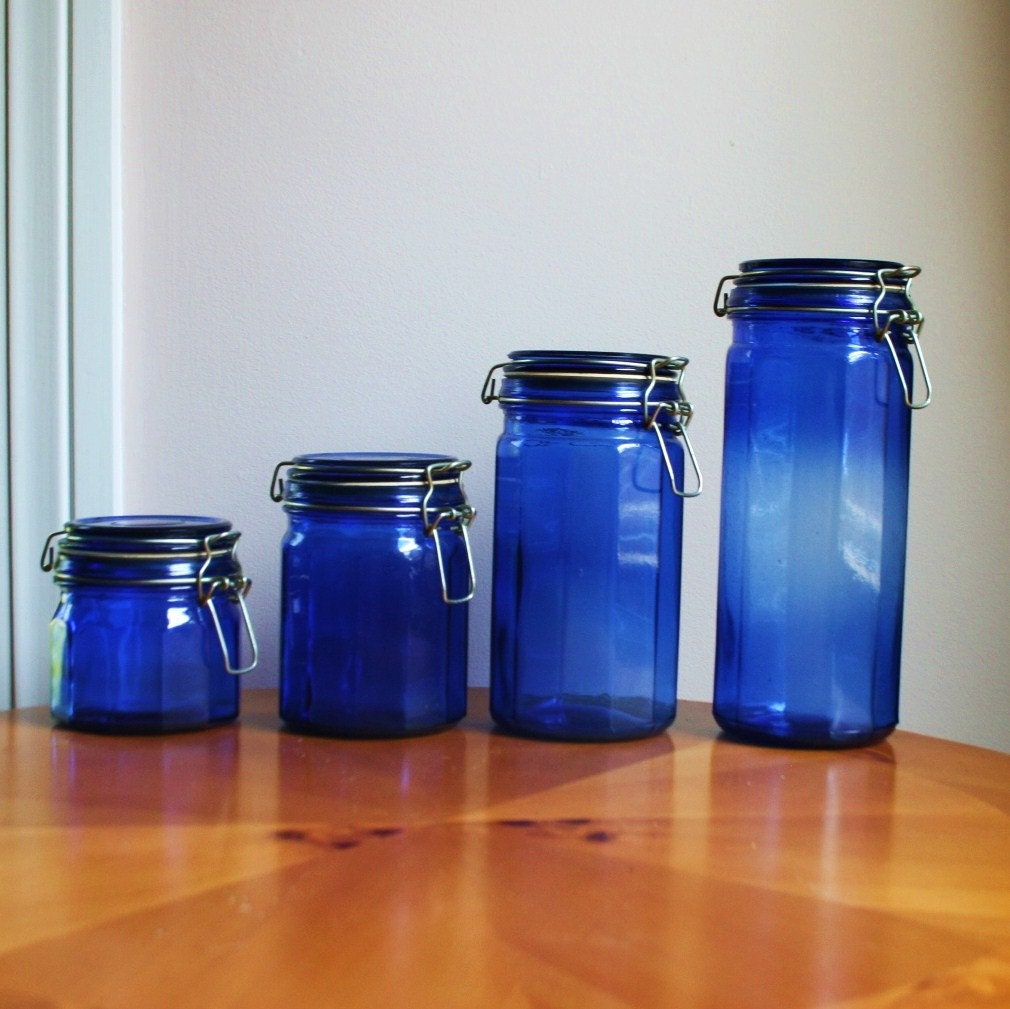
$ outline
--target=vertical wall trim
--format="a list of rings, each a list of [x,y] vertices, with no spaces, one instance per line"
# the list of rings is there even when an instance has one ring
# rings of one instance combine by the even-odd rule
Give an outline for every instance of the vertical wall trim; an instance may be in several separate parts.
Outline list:
[[[9,457],[13,705],[36,704],[45,700],[48,662],[46,623],[53,607],[54,587],[38,569],[38,553],[46,535],[64,520],[70,504],[68,266],[67,9],[67,3],[8,0],[8,319]]]
[[[72,512],[78,516],[117,512],[121,505],[121,452],[120,403],[122,316],[121,81],[121,9],[118,0],[77,0],[71,3],[70,44],[70,193],[71,263],[70,278],[71,390],[70,411],[71,433]]]
[[[9,316],[7,235],[8,152],[7,137],[8,99],[9,92],[7,66],[7,6],[5,2],[0,9],[0,71],[4,84],[4,99],[0,121],[0,137],[3,153],[2,171],[5,196],[0,207],[0,224],[3,240],[0,244],[0,279],[3,303],[2,330],[3,352],[0,356],[0,389],[4,398],[0,415],[0,515],[0,557],[4,562],[4,572],[0,580],[0,709],[12,704],[13,699],[11,595],[12,581],[12,569],[10,563],[11,539],[8,460],[9,448],[8,406],[9,402],[8,374]]]
[[[11,704],[46,704],[49,692],[48,622],[58,596],[51,580],[38,569],[44,538],[75,514],[112,512],[118,502],[118,372],[120,325],[119,4],[101,0],[7,0],[7,82],[8,480],[10,547]]]

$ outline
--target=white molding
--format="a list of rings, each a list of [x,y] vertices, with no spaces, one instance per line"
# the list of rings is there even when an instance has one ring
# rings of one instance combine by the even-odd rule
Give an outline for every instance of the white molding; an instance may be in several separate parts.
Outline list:
[[[72,503],[75,516],[106,514],[120,511],[122,482],[120,413],[122,320],[121,8],[118,0],[73,0],[71,7],[70,115],[71,283],[72,394],[71,399]]]
[[[39,569],[38,558],[45,536],[64,521],[70,506],[68,260],[67,30],[66,4],[33,0],[9,0],[7,7],[8,63],[8,200],[9,482],[10,492],[13,703],[19,705],[44,703],[47,691],[47,626],[56,595],[53,585]]]
[[[76,514],[114,511],[118,498],[118,372],[120,329],[119,0],[7,0],[8,159],[7,223],[10,557],[13,680],[9,700],[20,706],[49,701],[48,621],[58,596],[50,578],[39,570],[39,556],[46,536]]]
[[[4,446],[0,454],[0,556],[6,560],[7,577],[0,579],[0,710],[11,704],[13,687],[10,606],[11,595],[10,528],[7,488],[9,469],[6,448],[8,444],[7,411],[3,408],[0,412],[0,445]],[[7,306],[7,196],[0,206],[0,232],[5,238],[0,244],[0,281],[3,303]],[[0,355],[0,387],[3,391],[2,403],[6,404],[8,329],[6,309],[0,322],[4,353]],[[7,31],[6,8],[0,17],[0,74],[7,81]],[[7,114],[5,101],[0,119],[0,140],[3,152],[7,151]],[[6,157],[2,168],[4,193],[8,193]]]

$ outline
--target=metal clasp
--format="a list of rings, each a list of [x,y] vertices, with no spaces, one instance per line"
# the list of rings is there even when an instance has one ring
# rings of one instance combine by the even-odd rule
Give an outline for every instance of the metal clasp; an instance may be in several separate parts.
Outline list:
[[[693,408],[686,399],[664,401],[654,404],[650,402],[650,397],[659,379],[658,368],[671,369],[675,373],[670,380],[676,383],[678,390],[682,391],[682,375],[689,362],[688,358],[655,358],[650,362],[649,380],[644,392],[642,403],[644,428],[653,430],[656,435],[673,492],[683,498],[692,498],[702,494],[703,480],[695,453],[686,429],[693,415]],[[692,491],[677,488],[675,472],[663,434],[663,427],[668,428],[675,436],[683,439],[685,448],[692,465],[698,487]],[[668,413],[672,417],[664,424],[660,422],[662,415]]]
[[[481,400],[486,405],[492,403],[499,398],[494,377],[494,373],[499,369],[503,369],[512,362],[504,362],[493,365],[487,374],[481,393]]]
[[[213,557],[213,548],[215,543],[228,534],[216,533],[205,537],[204,542],[205,558],[197,577],[197,595],[199,603],[208,607],[219,643],[226,671],[233,675],[241,675],[252,671],[258,663],[258,645],[252,626],[245,598],[251,587],[251,580],[243,575],[233,578],[216,578],[205,582],[205,575]],[[251,649],[251,661],[246,667],[239,667],[232,663],[218,613],[213,601],[213,595],[219,589],[224,590],[232,602],[239,605],[247,638]]]
[[[50,533],[45,542],[40,560],[40,566],[43,572],[51,572],[55,566],[56,562],[56,549],[53,545],[55,540],[66,535],[66,528]]]
[[[728,303],[729,295],[723,293],[723,289],[726,284],[731,281],[736,281],[742,275],[727,275],[721,278],[717,287],[713,304],[714,314],[718,317],[723,317],[727,315],[729,310]]]
[[[281,470],[294,464],[293,460],[289,460],[280,462],[276,465],[271,479],[270,488],[270,497],[275,502],[282,502],[284,495],[284,481],[279,475]]]
[[[918,336],[919,331],[924,323],[924,316],[915,309],[885,312],[880,308],[888,290],[888,281],[901,281],[901,291],[906,297],[912,279],[920,274],[921,268],[914,266],[906,266],[894,269],[882,269],[877,272],[879,291],[872,310],[875,333],[878,340],[886,340],[902,386],[906,405],[911,409],[923,409],[931,403],[932,388]],[[891,335],[891,327],[895,325],[906,328],[905,339],[914,349],[926,390],[925,398],[919,402],[913,402],[910,388],[903,371]]]
[[[468,602],[474,597],[476,583],[474,562],[467,529],[474,519],[477,511],[465,500],[461,505],[436,509],[429,509],[429,503],[435,489],[437,477],[461,473],[471,466],[470,461],[460,461],[431,463],[425,467],[426,492],[422,502],[422,516],[425,534],[433,537],[439,571],[443,601],[450,606]],[[439,534],[439,527],[444,523],[460,534],[464,544],[468,567],[469,587],[466,595],[456,598],[450,597],[447,577]]]

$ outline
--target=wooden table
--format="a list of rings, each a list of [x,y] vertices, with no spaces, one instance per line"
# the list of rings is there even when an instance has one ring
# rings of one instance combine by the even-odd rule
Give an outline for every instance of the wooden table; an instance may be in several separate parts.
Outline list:
[[[707,705],[683,702],[672,732],[635,743],[585,745],[518,740],[491,730],[486,691],[473,691],[469,719],[442,734],[399,741],[350,741],[310,738],[278,731],[273,691],[247,691],[240,724],[194,734],[142,738],[102,737],[52,729],[44,709],[0,715],[0,1006],[4,1009],[133,1009],[231,1007],[442,1009],[760,1007],[1010,1006],[1010,755],[901,732],[871,749],[831,753],[754,748],[719,739]]]

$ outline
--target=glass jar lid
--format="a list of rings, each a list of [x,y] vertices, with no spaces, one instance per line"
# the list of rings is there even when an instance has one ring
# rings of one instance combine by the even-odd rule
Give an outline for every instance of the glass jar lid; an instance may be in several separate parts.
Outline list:
[[[725,276],[719,281],[713,309],[718,316],[753,311],[816,311],[872,317],[876,329],[882,329],[890,312],[914,312],[909,295],[910,281],[922,272],[919,267],[881,260],[808,258],[751,259],[740,264],[739,273]],[[729,282],[734,286],[728,293],[723,290]]]
[[[163,553],[178,553],[201,548],[208,537],[223,537],[232,530],[232,524],[224,519],[202,516],[174,515],[123,515],[82,518],[68,521],[61,532],[62,537],[61,550],[89,549],[100,543],[104,549],[133,553],[139,549]]]
[[[481,395],[485,404],[497,401],[502,404],[543,402],[560,405],[637,406],[658,401],[667,393],[666,400],[689,408],[680,391],[683,373],[689,362],[687,358],[634,353],[548,350],[521,350],[509,353],[508,360],[492,367],[487,375]],[[498,388],[495,374],[499,370],[502,374],[502,388]]]
[[[252,582],[243,573],[234,551],[240,535],[225,519],[203,516],[177,515],[119,515],[73,519],[46,539],[40,563],[43,571],[52,572],[55,582],[63,588],[88,586],[103,590],[133,589],[167,591],[194,591],[200,605],[208,608],[227,673],[239,675],[254,669],[258,659],[258,647],[245,601]],[[251,651],[251,663],[241,667],[226,641],[214,598],[216,594],[238,605]]]
[[[921,273],[921,267],[881,260],[809,258],[750,259],[740,264],[740,273],[722,276],[717,287],[713,307],[715,315],[753,317],[793,313],[824,313],[846,319],[863,320],[869,336],[887,344],[903,389],[906,406],[919,410],[931,402],[932,388],[918,336],[925,318],[913,305],[909,292],[911,281]],[[919,402],[913,401],[910,381],[900,360],[899,352],[914,352],[925,387],[924,397]]]
[[[399,512],[415,510],[433,496],[456,495],[466,500],[459,477],[471,466],[470,462],[445,455],[424,453],[371,453],[350,452],[302,454],[276,464],[271,481],[270,496],[275,502],[283,502],[286,508],[334,506],[346,510],[353,509],[356,495],[361,496],[360,507],[365,510],[394,510]],[[385,497],[390,499],[379,505],[378,501]]]
[[[694,497],[701,493],[703,479],[686,429],[693,415],[692,405],[683,395],[682,378],[689,361],[686,357],[672,357],[635,353],[549,350],[523,350],[510,353],[507,361],[494,365],[487,374],[481,393],[483,403],[498,402],[505,410],[530,404],[548,407],[569,407],[607,410],[626,418],[635,417],[643,429],[654,431],[674,492],[680,497]],[[679,487],[663,432],[682,440],[694,470],[697,486],[692,492]],[[498,370],[502,373],[500,387],[496,376]]]
[[[461,474],[471,467],[471,462],[445,455],[422,453],[304,453],[276,464],[271,478],[270,495],[275,502],[281,502],[288,513],[317,515],[327,521],[340,521],[343,517],[421,521],[426,536],[431,538],[435,548],[444,601],[450,605],[467,602],[474,596],[475,570],[467,531],[477,512],[468,502],[460,480]],[[464,545],[469,573],[467,593],[458,598],[450,595],[441,539],[447,533],[459,535]]]
[[[224,519],[201,516],[171,515],[124,515],[93,517],[69,520],[62,529],[48,536],[43,551],[41,565],[44,571],[50,571],[64,558],[106,559],[123,563],[148,561],[177,562],[188,560],[202,561],[232,555],[240,534],[232,529],[232,524]]]
[[[471,466],[469,462],[444,455],[424,453],[397,453],[332,452],[303,454],[278,464],[275,468],[271,496],[278,501],[283,498],[283,486],[279,478],[280,469],[287,469],[287,480],[353,486],[426,487],[430,483],[458,482],[459,475]]]

